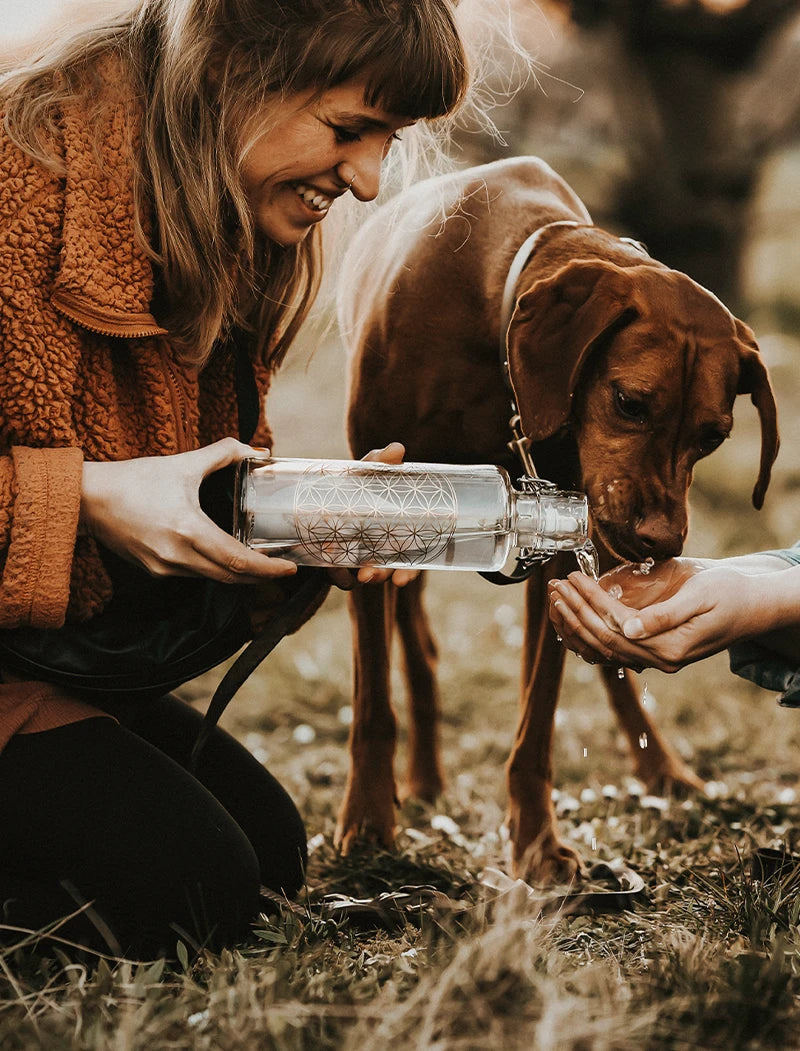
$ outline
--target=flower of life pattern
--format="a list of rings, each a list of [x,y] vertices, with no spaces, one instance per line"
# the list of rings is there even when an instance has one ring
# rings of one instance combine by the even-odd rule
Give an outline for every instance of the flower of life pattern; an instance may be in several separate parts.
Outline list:
[[[443,476],[425,472],[409,474],[367,469],[360,465],[354,468],[322,465],[321,470],[312,468],[297,483],[294,502],[295,530],[301,545],[314,558],[330,565],[399,565],[416,566],[431,562],[447,545],[454,534],[457,518],[457,498],[450,480]]]

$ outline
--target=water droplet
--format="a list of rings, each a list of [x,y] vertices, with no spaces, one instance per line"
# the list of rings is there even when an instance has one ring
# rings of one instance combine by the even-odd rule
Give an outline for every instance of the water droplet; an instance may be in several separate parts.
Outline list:
[[[648,575],[656,563],[652,557],[641,562],[635,570],[631,571],[636,575]]]
[[[623,591],[622,587],[618,584],[614,584],[609,588],[608,593],[611,597],[617,600],[621,600],[623,595]]]
[[[641,749],[645,749],[648,747],[648,743],[647,732],[642,732],[639,737],[639,745]]]
[[[649,698],[648,689],[648,684],[645,682],[641,698],[641,703],[643,707],[647,707],[648,702]]]

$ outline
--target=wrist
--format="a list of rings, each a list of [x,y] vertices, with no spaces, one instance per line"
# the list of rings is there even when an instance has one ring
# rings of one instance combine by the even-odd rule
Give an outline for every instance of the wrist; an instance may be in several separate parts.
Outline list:
[[[80,506],[78,520],[78,536],[94,536],[92,510],[95,506],[97,498],[97,469],[102,465],[97,462],[84,461],[82,466]]]
[[[752,636],[793,627],[800,630],[800,567],[789,565],[783,561],[783,568],[776,573],[774,569],[759,573],[748,574],[745,601],[752,623]]]

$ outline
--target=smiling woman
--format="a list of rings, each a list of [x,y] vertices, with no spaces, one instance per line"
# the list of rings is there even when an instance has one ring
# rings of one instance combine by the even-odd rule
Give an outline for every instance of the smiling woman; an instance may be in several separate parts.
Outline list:
[[[217,663],[244,643],[252,623],[272,617],[295,589],[295,564],[247,549],[202,510],[200,482],[271,442],[263,407],[268,385],[314,298],[321,275],[321,224],[343,194],[365,203],[378,195],[384,159],[405,127],[453,114],[469,91],[469,71],[453,0],[136,0],[123,6],[100,4],[98,20],[59,30],[51,46],[5,73],[0,84],[4,121],[0,139],[0,735],[0,893],[5,923],[37,928],[85,906],[59,933],[95,947],[150,955],[171,951],[176,939],[218,947],[242,937],[257,910],[259,884],[292,896],[302,883],[306,847],[302,820],[285,792],[235,740],[216,729],[191,774],[186,768],[198,725],[197,713],[150,689],[121,697],[102,631],[114,627],[138,666],[182,639],[187,614],[234,609],[222,629],[200,618],[192,646],[212,646]],[[60,668],[19,658],[19,635],[50,655],[78,642],[102,685],[86,700]],[[397,462],[403,449],[395,443],[371,457]]]

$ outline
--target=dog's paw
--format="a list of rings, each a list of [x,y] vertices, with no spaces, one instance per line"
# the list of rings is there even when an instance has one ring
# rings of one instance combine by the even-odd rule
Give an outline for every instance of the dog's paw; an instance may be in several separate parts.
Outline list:
[[[679,799],[683,799],[693,795],[705,794],[705,782],[700,778],[685,764],[680,760],[673,757],[656,767],[641,767],[637,772],[651,794],[662,796],[672,796]]]
[[[515,878],[522,879],[531,884],[549,886],[571,882],[585,874],[583,859],[577,851],[562,841],[552,831],[541,835],[533,842],[525,846],[516,842],[513,846],[512,861],[512,872]]]
[[[394,845],[394,826],[393,822],[378,828],[372,819],[364,819],[357,821],[339,819],[334,835],[334,847],[345,856],[358,848],[372,844],[390,850]]]
[[[367,794],[348,790],[338,816],[334,837],[334,845],[345,856],[358,846],[370,844],[389,849],[394,846],[395,834],[395,813],[394,786],[387,796],[385,792],[379,797],[374,794]]]

